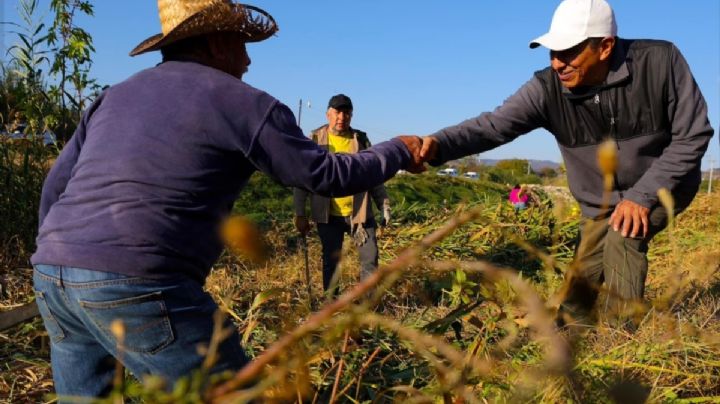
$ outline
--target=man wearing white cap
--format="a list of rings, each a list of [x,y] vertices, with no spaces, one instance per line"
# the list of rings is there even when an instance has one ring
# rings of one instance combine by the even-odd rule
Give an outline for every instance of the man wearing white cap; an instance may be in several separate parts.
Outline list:
[[[680,51],[670,42],[655,40],[632,40],[618,38],[614,13],[606,0],[565,0],[556,9],[549,32],[532,41],[530,47],[544,46],[550,50],[550,66],[538,72],[500,107],[424,138],[421,156],[434,165],[495,148],[537,128],[544,128],[555,136],[565,161],[570,190],[579,203],[584,217],[576,258],[579,270],[568,275],[568,293],[562,305],[562,319],[586,320],[597,298],[599,286],[604,283],[614,304],[642,298],[648,265],[646,256],[649,240],[666,226],[668,214],[658,201],[658,190],[665,187],[675,197],[675,214],[685,209],[694,198],[700,183],[700,161],[714,132],[708,121],[706,103]],[[617,164],[609,197],[605,196],[603,174],[597,164],[598,146],[609,138],[616,143]]]

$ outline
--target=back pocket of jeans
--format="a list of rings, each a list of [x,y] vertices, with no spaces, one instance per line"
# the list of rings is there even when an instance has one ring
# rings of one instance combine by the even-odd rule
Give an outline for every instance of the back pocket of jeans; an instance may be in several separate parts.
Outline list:
[[[149,294],[117,300],[97,302],[80,300],[81,305],[99,328],[109,338],[122,350],[141,353],[155,353],[168,345],[173,341],[174,337],[165,303],[162,297],[162,292],[154,292]],[[119,320],[123,327],[113,330],[112,325],[115,320]]]
[[[46,300],[45,295],[42,291],[35,290],[36,303],[43,319],[43,323],[50,339],[54,342],[58,342],[65,338],[65,334],[59,324],[52,312],[50,311],[49,306]]]

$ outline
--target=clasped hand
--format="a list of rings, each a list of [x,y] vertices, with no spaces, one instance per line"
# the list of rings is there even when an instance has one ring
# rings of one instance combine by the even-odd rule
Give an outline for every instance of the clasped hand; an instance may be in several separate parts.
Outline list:
[[[396,137],[405,144],[413,159],[406,169],[409,172],[417,174],[425,171],[428,169],[423,164],[436,158],[438,147],[438,142],[432,137],[426,137],[422,138],[418,136],[408,135],[403,135]]]

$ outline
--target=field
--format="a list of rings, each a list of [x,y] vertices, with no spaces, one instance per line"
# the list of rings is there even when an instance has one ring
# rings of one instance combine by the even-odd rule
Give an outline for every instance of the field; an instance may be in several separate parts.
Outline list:
[[[247,250],[223,254],[206,286],[237,325],[249,354],[257,365],[206,391],[189,382],[168,394],[148,384],[143,387],[128,378],[116,389],[132,401],[156,402],[243,401],[254,398],[264,402],[624,402],[660,402],[687,403],[720,402],[720,210],[713,195],[701,193],[674,225],[654,239],[649,255],[651,264],[645,301],[631,307],[638,329],[631,329],[602,316],[596,326],[557,331],[553,324],[553,313],[563,293],[563,276],[570,268],[579,217],[576,206],[561,188],[534,186],[535,206],[516,214],[504,201],[505,185],[488,182],[441,178],[426,174],[418,177],[398,176],[387,185],[395,203],[393,223],[379,237],[382,267],[375,275],[357,286],[357,257],[350,246],[344,250],[340,288],[346,293],[332,303],[320,296],[320,246],[314,231],[309,238],[312,296],[308,296],[304,270],[304,257],[290,220],[290,192],[257,175],[235,209],[258,222],[270,255],[263,263],[246,260]],[[39,402],[51,400],[52,385],[47,343],[41,321],[37,319],[0,332],[0,402]],[[7,310],[32,299],[31,272],[14,260],[4,259],[2,309]],[[242,390],[235,387],[243,380],[255,380],[254,387]]]
[[[701,192],[689,208],[649,246],[650,269],[644,302],[629,302],[621,313],[606,311],[607,292],[601,289],[596,322],[557,328],[556,311],[566,292],[565,278],[579,267],[572,259],[578,233],[579,211],[564,185],[564,169],[530,173],[528,160],[503,160],[493,167],[480,166],[473,155],[455,162],[462,171],[478,171],[480,180],[440,177],[431,172],[419,176],[399,175],[387,184],[393,203],[393,220],[379,237],[382,266],[366,279],[359,281],[357,255],[347,239],[341,265],[340,296],[332,300],[321,295],[320,247],[316,231],[311,232],[306,249],[311,280],[307,283],[304,246],[292,225],[291,192],[262,175],[255,175],[234,206],[235,217],[225,227],[228,245],[205,285],[221,307],[219,315],[231,318],[253,362],[237,374],[209,376],[203,368],[168,391],[156,377],[138,381],[118,368],[113,394],[100,402],[191,403],[207,402],[498,403],[720,403],[720,211],[717,181],[712,195]],[[0,321],[34,301],[29,256],[34,250],[41,185],[61,146],[70,138],[83,113],[104,87],[91,73],[96,50],[91,34],[80,26],[95,14],[92,0],[16,0],[19,21],[8,26],[8,52],[0,62]],[[47,333],[37,317],[0,331],[0,403],[55,403]],[[505,201],[510,184],[532,184],[533,205],[517,213]],[[599,164],[610,186],[616,161],[613,147],[605,148]],[[45,133],[53,133],[59,144],[54,146],[42,143]],[[200,347],[212,363],[216,339],[207,347]]]

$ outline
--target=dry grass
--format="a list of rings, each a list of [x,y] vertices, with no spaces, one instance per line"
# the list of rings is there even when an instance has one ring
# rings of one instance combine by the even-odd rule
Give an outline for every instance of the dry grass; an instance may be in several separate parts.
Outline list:
[[[477,215],[457,230],[408,254],[405,248],[437,231],[444,221],[470,209],[434,213],[422,221],[391,229],[380,238],[383,261],[391,264],[375,281],[390,286],[376,305],[367,306],[354,297],[365,297],[367,289],[352,289],[357,275],[357,257],[350,247],[344,254],[340,284],[348,292],[343,304],[325,305],[320,293],[320,248],[316,237],[310,237],[310,261],[313,286],[313,308],[326,310],[313,315],[308,304],[302,254],[295,247],[291,229],[285,225],[275,227],[266,237],[274,256],[263,264],[253,264],[232,255],[223,256],[208,282],[208,289],[236,321],[250,355],[270,364],[257,369],[260,382],[254,389],[224,391],[223,400],[256,398],[270,402],[387,401],[444,402],[643,402],[717,402],[720,389],[720,208],[703,193],[678,220],[674,229],[662,233],[651,246],[646,305],[640,306],[636,315],[643,320],[635,333],[602,322],[587,332],[575,335],[557,334],[550,325],[551,303],[569,261],[575,219],[572,208],[528,212],[519,217],[496,206],[476,206]],[[0,402],[36,401],[51,388],[46,347],[42,345],[42,329],[37,320],[0,334],[4,343],[0,349]],[[28,295],[20,293],[2,301],[5,307],[25,301]],[[516,267],[521,275],[503,267]],[[278,348],[278,341],[290,341]]]
[[[628,333],[603,322],[590,332],[573,340],[575,364],[571,372],[547,374],[540,338],[531,330],[532,320],[527,318],[527,305],[516,304],[514,288],[501,284],[485,284],[486,290],[469,296],[483,300],[482,304],[458,315],[452,312],[462,309],[463,303],[452,302],[448,292],[438,295],[432,285],[443,284],[452,290],[447,278],[429,270],[427,265],[416,266],[405,272],[382,301],[380,312],[387,318],[401,319],[402,327],[427,330],[427,325],[449,319],[439,335],[467,353],[471,352],[489,361],[492,370],[484,373],[481,378],[465,380],[465,385],[476,399],[483,396],[503,401],[521,398],[532,401],[555,402],[559,400],[608,401],[629,394],[631,400],[641,397],[657,400],[671,400],[677,397],[712,397],[717,394],[718,370],[716,356],[720,349],[717,343],[719,321],[717,291],[719,253],[707,247],[719,244],[720,211],[702,194],[686,214],[681,216],[675,229],[660,236],[652,247],[648,294],[653,300],[636,315],[645,316],[638,332]],[[282,287],[290,282],[289,292],[278,296],[278,302],[263,309],[269,313],[277,313],[276,308],[296,307],[288,312],[288,321],[280,326],[285,330],[293,328],[295,321],[305,317],[304,281],[300,256],[291,254],[283,260],[289,272],[271,264],[256,277],[267,287]],[[488,252],[480,238],[497,245],[512,237],[507,234],[506,217],[491,212],[492,225],[468,225],[456,234],[461,240],[446,238],[440,246],[426,253],[425,258],[462,258],[473,236],[480,254]],[[325,343],[322,348],[310,344],[303,347],[318,350],[306,371],[312,372],[320,357],[335,364],[343,350],[342,335],[330,324],[315,335]],[[434,226],[422,223],[391,232],[380,243],[389,252],[388,259],[403,246],[432,230]],[[441,397],[448,392],[440,388],[440,376],[415,379],[427,384],[412,389],[412,397]],[[551,297],[561,283],[551,270],[531,285],[540,296]],[[343,285],[353,281],[354,254],[347,252]],[[362,363],[371,357],[381,340],[364,341]],[[385,399],[410,398],[405,387],[384,395]],[[319,261],[312,260],[315,285],[319,285]],[[317,383],[303,389],[321,393],[327,386]],[[450,328],[451,320],[458,320],[464,327],[458,332]],[[358,390],[356,378],[348,380],[348,390]],[[317,243],[311,243],[311,258],[319,255]],[[561,271],[566,262],[561,258],[552,264]],[[662,285],[671,285],[673,304]],[[674,262],[683,261],[674,272],[667,269]],[[512,230],[527,234],[521,226]],[[330,377],[330,373],[319,375],[321,380]],[[477,233],[478,227],[492,230]],[[432,367],[438,365],[428,360],[426,365]],[[257,335],[262,338],[264,332],[258,328]],[[670,281],[682,278],[681,284]],[[361,330],[360,324],[350,322]]]

